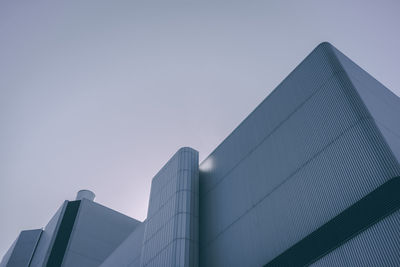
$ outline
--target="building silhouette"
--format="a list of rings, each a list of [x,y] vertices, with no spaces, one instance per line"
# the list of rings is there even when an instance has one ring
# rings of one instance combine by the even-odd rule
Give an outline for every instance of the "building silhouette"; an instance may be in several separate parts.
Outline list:
[[[94,202],[94,194],[89,191],[80,191],[75,201],[65,201],[44,229],[22,231],[3,258],[0,266],[99,266],[104,267],[127,266],[206,266],[400,266],[400,99],[330,44],[322,43],[312,51],[244,121],[199,165],[197,151],[189,147],[182,148],[172,157],[152,180],[148,214],[145,221],[140,222]]]

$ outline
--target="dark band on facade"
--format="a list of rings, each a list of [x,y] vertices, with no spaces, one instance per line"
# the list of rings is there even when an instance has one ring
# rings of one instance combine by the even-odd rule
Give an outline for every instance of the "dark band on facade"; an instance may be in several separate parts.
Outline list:
[[[61,222],[55,239],[54,244],[47,262],[47,267],[57,267],[61,266],[64,255],[69,241],[70,237],[74,224],[79,208],[80,200],[76,201],[69,201],[67,205]]]
[[[302,266],[309,265],[344,243],[356,235],[395,211],[400,208],[400,177],[395,177],[385,183],[351,206],[319,228],[265,265],[263,267],[282,266]]]

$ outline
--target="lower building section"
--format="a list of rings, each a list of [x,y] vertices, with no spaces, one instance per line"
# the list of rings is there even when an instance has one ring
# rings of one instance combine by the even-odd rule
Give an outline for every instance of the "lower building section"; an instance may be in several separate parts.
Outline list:
[[[0,264],[1,267],[16,267],[20,266],[22,267],[27,266],[31,266],[32,259],[38,244],[42,231],[40,228],[35,230],[30,230],[22,231],[14,243],[9,250],[4,256],[2,261]]]
[[[387,216],[391,217],[393,213],[397,213],[400,207],[400,177],[395,177],[390,180],[351,206],[334,218],[300,241],[270,262],[264,267],[281,266],[305,266],[317,261],[333,250],[352,239],[357,240],[363,231],[368,232],[382,222],[387,220]],[[390,232],[394,231],[396,237],[399,229],[390,229]],[[348,261],[349,266],[352,266]]]
[[[105,207],[86,198],[78,200],[70,201],[65,201],[44,229],[26,231],[22,231],[11,250],[10,256],[4,256],[0,267],[56,267],[60,266],[69,267],[90,267],[99,266],[126,238],[141,223],[136,220]]]
[[[313,267],[332,266],[376,266],[389,267],[400,266],[400,211],[398,210],[392,214],[373,225],[369,228],[363,231],[345,243],[321,258],[312,264]]]

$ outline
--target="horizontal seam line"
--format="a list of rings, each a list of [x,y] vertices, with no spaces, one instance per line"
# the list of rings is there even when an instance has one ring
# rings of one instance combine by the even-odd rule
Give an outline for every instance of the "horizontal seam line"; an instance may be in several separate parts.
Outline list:
[[[196,241],[191,239],[183,238],[174,238],[173,240],[166,245],[154,256],[147,261],[144,266],[146,266],[152,262],[150,261],[152,261],[158,256],[169,246],[177,240],[186,240],[195,245],[196,245]],[[177,255],[173,255],[173,257],[175,256]]]
[[[238,161],[232,168],[227,171],[227,173],[222,176],[220,180],[219,180],[207,191],[202,194],[200,194],[200,198],[204,197],[217,187],[239,164],[249,156],[260,146],[275,132],[291,117],[303,106],[329,82],[335,78],[336,76],[345,71],[337,71],[332,74],[321,86],[300,104],[284,119],[265,136],[259,143],[249,150],[249,152]]]
[[[350,126],[334,139],[323,148],[304,163],[300,166],[287,177],[280,183],[277,185],[269,192],[261,198],[237,218],[236,219],[217,234],[216,233],[215,237],[199,248],[203,249],[208,246],[216,240],[221,235],[225,232],[233,225],[262,202],[270,195],[274,192],[280,187],[288,181],[298,172],[304,167],[307,165],[320,154],[333,144],[341,137],[355,127],[360,124],[362,123],[360,122],[371,120],[371,118],[369,117],[365,117],[358,120],[354,123],[354,124]]]
[[[146,219],[150,219],[152,218],[163,208],[179,193],[182,192],[188,192],[196,196],[198,194],[194,192],[195,191],[184,189],[182,189],[175,191],[156,211],[153,212],[155,213]]]
[[[173,215],[166,220],[163,225],[154,232],[150,237],[143,241],[143,244],[145,244],[149,242],[150,240],[154,238],[156,234],[157,234],[166,227],[167,223],[169,223],[171,221],[180,214],[186,214],[193,218],[194,219],[198,219],[198,216],[196,216],[189,212],[177,212],[179,213],[174,213],[174,215]]]

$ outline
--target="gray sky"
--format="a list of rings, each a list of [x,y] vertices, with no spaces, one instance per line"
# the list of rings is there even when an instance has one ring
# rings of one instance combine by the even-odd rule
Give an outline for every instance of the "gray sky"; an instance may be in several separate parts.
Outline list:
[[[42,228],[65,199],[73,199],[79,189],[86,188],[94,191],[97,196],[96,201],[140,220],[146,217],[151,179],[179,147],[190,146],[200,151],[201,160],[206,157],[295,67],[320,42],[329,41],[396,94],[400,95],[399,63],[400,59],[400,2],[395,0],[357,1],[244,1],[137,1],[97,0],[33,1],[1,0],[0,5],[0,250],[0,258],[22,229]]]

